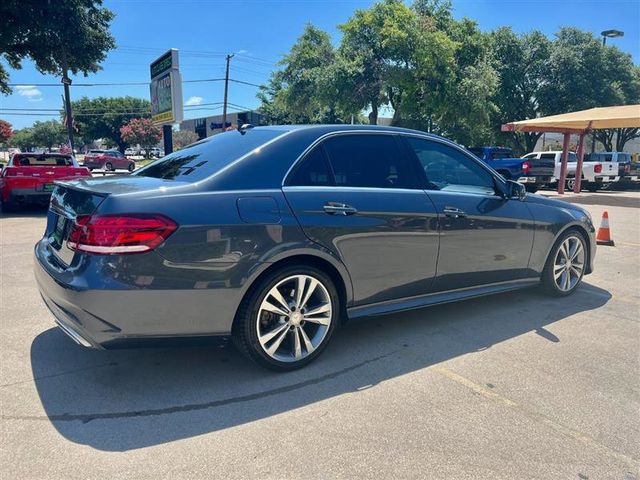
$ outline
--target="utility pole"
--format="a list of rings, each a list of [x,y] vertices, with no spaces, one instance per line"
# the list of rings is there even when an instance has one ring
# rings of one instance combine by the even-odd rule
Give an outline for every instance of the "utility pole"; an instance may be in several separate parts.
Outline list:
[[[226,56],[226,72],[225,77],[224,94],[223,107],[222,128],[223,133],[226,128],[227,109],[228,91],[229,74],[230,60],[234,57],[234,53]]]
[[[64,86],[64,95],[65,111],[66,119],[69,144],[72,155],[74,152],[73,127],[72,112],[70,98],[70,90],[69,86],[71,85],[72,81],[68,76],[68,68],[66,58],[63,51],[62,65],[63,75],[61,82]]]

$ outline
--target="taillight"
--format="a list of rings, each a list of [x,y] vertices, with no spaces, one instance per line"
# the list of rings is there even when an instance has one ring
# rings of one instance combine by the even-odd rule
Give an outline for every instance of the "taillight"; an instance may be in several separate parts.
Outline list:
[[[597,173],[601,173],[602,171],[602,164],[595,164],[594,167],[594,172]]]
[[[626,173],[630,173],[631,169],[629,164],[625,164],[627,165],[624,165],[624,172]]]
[[[161,244],[177,229],[178,225],[170,219],[160,214],[131,214],[129,215],[114,215],[92,216],[88,215],[78,216],[68,238],[68,246],[73,250],[97,254],[127,254],[148,252]]]
[[[524,161],[526,162],[523,162],[522,167],[523,172],[526,174],[529,172],[530,167],[530,163],[528,161]]]

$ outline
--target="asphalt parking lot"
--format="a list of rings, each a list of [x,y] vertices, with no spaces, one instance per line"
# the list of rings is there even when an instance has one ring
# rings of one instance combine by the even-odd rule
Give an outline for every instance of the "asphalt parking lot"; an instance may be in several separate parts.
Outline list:
[[[355,322],[344,328],[317,362],[291,374],[275,374],[254,366],[229,347],[94,351],[75,346],[55,325],[38,294],[32,274],[32,247],[44,230],[44,211],[32,210],[0,218],[0,460],[2,479],[181,478],[512,478],[640,479],[640,192],[605,192],[565,196],[566,200],[583,204],[597,221],[607,209],[616,247],[598,247],[595,271],[572,298],[552,299],[530,290]]]

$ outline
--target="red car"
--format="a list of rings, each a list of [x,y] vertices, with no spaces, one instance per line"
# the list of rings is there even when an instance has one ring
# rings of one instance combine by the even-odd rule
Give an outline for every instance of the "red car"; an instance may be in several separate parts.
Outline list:
[[[131,172],[135,169],[135,162],[116,150],[91,150],[85,155],[83,165],[91,170],[98,169],[109,171],[113,171],[117,169],[125,169]]]
[[[90,171],[86,168],[79,166],[73,156],[68,154],[53,154],[17,153],[12,156],[7,165],[0,173],[0,195],[2,211],[9,211],[18,205],[30,203],[48,204],[54,186],[52,181],[75,179],[83,177],[91,177]]]

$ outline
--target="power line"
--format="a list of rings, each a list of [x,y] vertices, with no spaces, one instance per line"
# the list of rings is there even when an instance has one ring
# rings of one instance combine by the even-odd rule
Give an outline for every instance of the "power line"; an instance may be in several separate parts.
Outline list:
[[[114,83],[78,83],[71,85],[74,87],[85,87],[108,86],[149,86],[150,82],[118,82]],[[61,87],[63,84],[51,83],[8,83],[10,87],[28,86],[37,87]],[[189,80],[184,80],[183,83],[197,83],[210,82],[225,81],[224,77],[222,78],[199,79]],[[257,87],[261,87],[261,85],[241,80],[233,79],[229,78],[229,82],[233,82]]]

